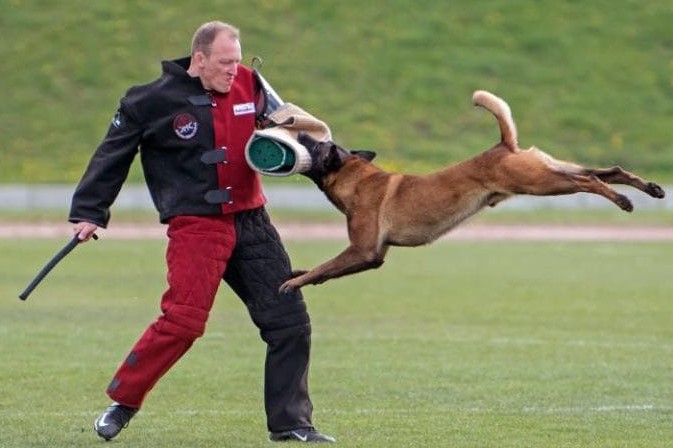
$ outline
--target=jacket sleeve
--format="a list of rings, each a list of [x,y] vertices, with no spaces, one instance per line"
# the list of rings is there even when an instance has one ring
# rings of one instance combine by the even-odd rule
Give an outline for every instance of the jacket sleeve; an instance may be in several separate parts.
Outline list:
[[[122,99],[120,107],[113,118],[107,133],[103,140],[94,153],[73,195],[69,217],[69,221],[74,223],[82,221],[91,222],[105,229],[110,219],[110,207],[117,197],[122,186],[127,177],[131,165],[137,153],[142,134],[141,126],[133,119],[130,109]]]

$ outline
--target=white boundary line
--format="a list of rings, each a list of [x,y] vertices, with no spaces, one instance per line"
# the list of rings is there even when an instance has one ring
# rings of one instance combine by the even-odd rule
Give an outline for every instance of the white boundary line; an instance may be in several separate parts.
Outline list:
[[[653,226],[570,226],[548,225],[506,225],[472,224],[468,223],[454,230],[440,239],[444,241],[486,241],[501,240],[524,241],[673,241],[673,227]],[[347,231],[345,225],[340,223],[320,224],[285,223],[280,222],[276,226],[282,238],[289,241],[334,240],[347,240]],[[0,238],[27,239],[69,238],[71,234],[71,226],[67,223],[0,223]],[[113,239],[165,239],[166,226],[160,224],[138,223],[112,223],[108,229],[99,229],[98,234],[102,237]]]
[[[663,406],[646,403],[642,404],[618,404],[581,407],[548,407],[526,406],[521,408],[491,407],[442,407],[430,406],[426,409],[422,408],[382,408],[334,409],[322,408],[314,413],[317,415],[323,414],[338,415],[409,415],[429,413],[435,414],[439,411],[451,412],[507,414],[557,415],[562,414],[589,414],[627,412],[668,412],[673,411],[673,406]],[[183,416],[209,415],[214,416],[240,416],[263,415],[263,409],[176,409],[169,412],[158,412],[144,409],[139,416],[153,416],[167,414],[173,414]],[[70,412],[55,411],[53,412],[36,410],[32,412],[16,412],[16,410],[0,410],[0,416],[20,419],[30,416],[49,416],[94,417],[100,414],[100,409],[90,411]]]

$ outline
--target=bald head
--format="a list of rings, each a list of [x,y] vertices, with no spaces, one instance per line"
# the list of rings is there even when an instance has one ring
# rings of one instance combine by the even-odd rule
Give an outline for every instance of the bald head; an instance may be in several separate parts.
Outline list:
[[[230,90],[242,59],[239,30],[231,25],[217,21],[204,23],[195,33],[192,42],[191,64],[187,72],[193,77],[199,77],[205,89],[221,93],[226,93]]]

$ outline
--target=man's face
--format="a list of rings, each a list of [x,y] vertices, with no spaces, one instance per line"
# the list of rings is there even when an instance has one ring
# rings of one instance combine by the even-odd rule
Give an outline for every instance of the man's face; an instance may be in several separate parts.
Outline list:
[[[237,73],[238,66],[242,59],[240,42],[223,32],[218,35],[213,42],[211,48],[209,57],[199,51],[195,55],[196,61],[200,70],[200,76],[202,83],[206,89],[213,90],[220,93],[227,93],[230,89]]]

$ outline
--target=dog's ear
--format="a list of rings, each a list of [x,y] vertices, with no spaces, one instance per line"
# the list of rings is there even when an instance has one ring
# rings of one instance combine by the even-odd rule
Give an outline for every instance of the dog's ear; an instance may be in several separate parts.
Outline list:
[[[324,161],[324,168],[327,172],[331,172],[336,171],[343,165],[339,152],[339,147],[335,144],[331,144],[328,154]]]
[[[351,153],[351,154],[366,160],[371,161],[376,157],[377,153],[373,151],[365,150],[354,150],[349,152]]]

